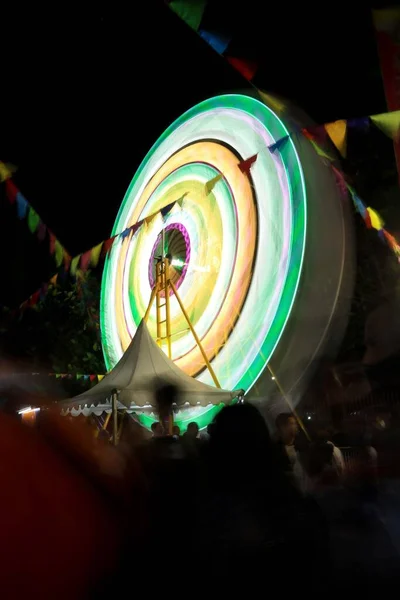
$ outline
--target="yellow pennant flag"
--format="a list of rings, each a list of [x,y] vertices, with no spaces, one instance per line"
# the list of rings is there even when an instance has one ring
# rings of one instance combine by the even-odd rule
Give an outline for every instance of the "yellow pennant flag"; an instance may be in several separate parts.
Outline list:
[[[13,165],[0,161],[0,182],[3,182],[12,177],[12,174],[18,169]]]
[[[264,92],[259,89],[257,89],[259,95],[264,103],[277,113],[280,114],[284,112],[285,108],[286,108],[284,103],[279,99]]]
[[[384,133],[389,137],[395,141],[399,140],[400,134],[400,110],[395,111],[376,115],[370,116],[370,118],[375,125]]]
[[[103,245],[103,242],[92,248],[91,253],[91,258],[90,262],[92,267],[96,267],[99,261]]]
[[[99,383],[104,377],[104,375],[97,375]]]
[[[384,222],[383,220],[377,212],[373,209],[367,206],[367,210],[369,214],[371,223],[371,226],[375,229],[379,231],[380,230],[384,227]]]
[[[325,129],[327,132],[332,142],[335,146],[341,155],[345,158],[347,150],[347,120],[337,120],[337,121],[330,123],[324,125]]]
[[[158,213],[153,213],[144,219],[146,225],[148,225],[157,217]]]
[[[50,284],[55,285],[56,285],[58,276],[58,274],[55,274],[50,280]]]
[[[215,186],[223,177],[222,173],[219,174],[210,180],[206,182],[205,187],[205,191],[206,195],[209,195],[211,193]]]

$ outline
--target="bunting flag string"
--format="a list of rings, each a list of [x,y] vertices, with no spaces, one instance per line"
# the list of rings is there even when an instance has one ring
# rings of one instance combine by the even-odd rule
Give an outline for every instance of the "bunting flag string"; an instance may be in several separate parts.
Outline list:
[[[91,383],[95,382],[99,382],[106,376],[103,374],[81,374],[61,373],[48,373],[48,376],[53,377],[57,379],[70,379],[90,381]]]
[[[26,199],[11,179],[13,170],[8,167],[7,164],[0,161],[0,181],[5,181],[6,191],[6,197],[11,205],[16,205],[17,217],[21,220],[25,219],[31,233],[36,235],[39,242],[43,242],[47,235],[49,242],[49,253],[53,255],[57,267],[60,267],[63,262],[67,264],[70,260],[70,256],[64,247],[42,220],[32,205]]]
[[[157,212],[147,216],[128,228],[71,259],[54,235],[43,223],[28,203],[20,200],[20,213],[24,206],[29,207],[30,214],[28,226],[43,236],[43,230],[48,233],[51,254],[54,254],[57,266],[63,265],[64,271],[69,272],[71,276],[76,277],[88,270],[97,266],[100,260],[105,258],[111,250],[115,242],[121,238],[122,242],[136,233],[142,225],[148,226],[159,214],[164,219],[177,204],[181,209],[188,192],[185,192],[180,198],[162,208]],[[334,158],[325,152],[316,142],[316,137],[322,126],[331,138],[337,134],[337,143],[341,148],[343,155],[346,140],[343,122],[336,129],[332,126],[339,122],[301,130],[302,134],[306,137],[325,164],[330,166],[335,177],[341,193],[345,195],[349,192],[352,198],[355,209],[363,219],[367,227],[376,230],[381,240],[385,241],[398,258],[400,263],[400,246],[395,237],[385,229],[383,220],[375,210],[366,206],[347,182],[342,172],[333,164]],[[49,282],[44,284],[19,306],[20,311],[33,306],[43,299],[50,285],[56,285],[59,273],[53,276]],[[299,134],[298,129],[277,140],[272,144],[266,147],[272,154],[283,149],[285,145],[293,134]],[[248,175],[258,156],[258,152],[248,158],[239,162],[238,167],[243,173]],[[17,202],[19,192],[9,177],[6,181],[11,204]],[[217,183],[223,178],[224,174],[220,173],[205,184],[205,194],[209,195]],[[353,126],[361,128],[366,118],[348,120],[347,125],[351,121]],[[394,119],[389,119],[385,122],[396,122],[397,115]],[[393,126],[389,131],[395,132]],[[334,128],[336,133],[332,134]]]

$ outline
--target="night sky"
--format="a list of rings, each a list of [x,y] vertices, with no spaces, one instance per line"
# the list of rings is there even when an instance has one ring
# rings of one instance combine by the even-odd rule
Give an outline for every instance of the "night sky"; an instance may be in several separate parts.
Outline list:
[[[36,5],[27,12],[12,10],[2,14],[2,130],[0,138],[0,159],[19,165],[15,180],[25,196],[72,255],[82,252],[109,236],[122,197],[139,163],[158,136],[181,113],[206,97],[220,93],[245,90],[250,85],[159,0],[147,0],[122,13],[98,5],[92,11],[44,10]],[[318,123],[386,111],[369,8],[364,10],[321,2],[318,9],[291,8],[284,2],[281,9],[247,0],[235,8],[226,1],[211,1],[204,18],[217,20],[235,33],[230,52],[240,56],[244,49],[262,64],[253,84],[266,90],[288,97],[300,105]],[[2,194],[0,198],[2,286],[0,302],[20,302],[53,274],[49,262],[35,240],[26,235],[26,223],[17,223]]]

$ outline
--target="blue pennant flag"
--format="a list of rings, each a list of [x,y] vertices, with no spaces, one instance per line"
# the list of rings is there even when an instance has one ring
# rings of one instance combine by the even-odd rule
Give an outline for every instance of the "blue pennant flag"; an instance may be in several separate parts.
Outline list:
[[[27,212],[28,204],[27,200],[24,197],[20,192],[17,192],[16,198],[17,210],[17,214],[19,219],[21,219],[25,218]]]
[[[271,153],[273,153],[277,150],[280,151],[289,139],[289,135],[286,136],[278,140],[273,144],[269,146],[268,147]]]
[[[359,118],[355,118],[347,119],[347,127],[357,129],[361,131],[368,131],[370,124],[369,118],[367,117],[363,117]]]
[[[176,202],[172,202],[161,209],[161,214],[164,218],[170,212],[175,203]]]
[[[128,237],[131,231],[131,227],[129,227],[125,229],[120,235],[121,235],[121,239],[123,240],[127,237]]]
[[[354,204],[356,208],[356,209],[363,218],[367,215],[367,211],[365,206],[360,198],[354,193],[352,193],[352,196]]]
[[[199,33],[202,38],[219,54],[223,54],[227,48],[231,40],[232,39],[228,36],[221,33],[217,34],[200,28]]]

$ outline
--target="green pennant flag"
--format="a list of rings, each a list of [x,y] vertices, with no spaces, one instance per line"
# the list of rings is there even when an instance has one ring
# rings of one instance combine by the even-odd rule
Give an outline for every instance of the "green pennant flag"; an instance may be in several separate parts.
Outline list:
[[[99,261],[103,245],[103,242],[92,248],[91,252],[91,256],[90,263],[92,267],[96,267]]]
[[[30,206],[28,214],[28,226],[31,232],[31,233],[35,233],[38,227],[40,222],[40,218],[39,216],[33,208],[34,207]]]
[[[399,140],[400,130],[400,110],[395,111],[371,116],[369,117],[375,125],[384,133],[389,137],[395,141]]]
[[[70,272],[72,276],[76,276],[78,266],[81,256],[81,254],[72,259],[70,268]]]
[[[58,240],[56,238],[54,247],[55,255],[55,260],[57,267],[61,266],[62,262],[63,262],[64,250],[62,246]]]
[[[174,0],[169,3],[170,8],[189,26],[196,31],[199,29],[202,19],[207,2],[206,0]]]

